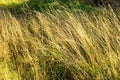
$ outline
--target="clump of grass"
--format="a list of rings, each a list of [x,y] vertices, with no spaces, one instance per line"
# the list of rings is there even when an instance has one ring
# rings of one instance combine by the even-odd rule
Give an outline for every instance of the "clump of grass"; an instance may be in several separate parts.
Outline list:
[[[0,48],[0,79],[13,80],[13,79],[28,80],[76,80],[81,79],[79,80],[86,79],[84,80],[95,79],[120,79],[119,75],[120,75],[119,63],[120,55],[120,22],[118,17],[119,13],[116,17],[114,11],[101,10],[99,13],[91,12],[90,14],[83,11],[75,13],[67,12],[69,11],[55,10],[53,9],[54,14],[48,13],[33,12],[35,13],[30,15],[25,15],[21,17],[17,18],[10,13],[10,12],[2,10],[0,12]]]

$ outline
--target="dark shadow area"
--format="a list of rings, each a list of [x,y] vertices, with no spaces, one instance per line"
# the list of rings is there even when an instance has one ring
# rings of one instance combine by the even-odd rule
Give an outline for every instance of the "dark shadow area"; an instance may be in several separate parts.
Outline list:
[[[73,73],[75,74],[76,73],[72,72],[70,68],[66,68],[68,67],[63,63],[59,62],[54,62],[53,64],[49,64],[48,71],[48,73],[47,73],[49,76],[49,80],[75,80]],[[72,67],[71,66],[71,68],[72,68]]]

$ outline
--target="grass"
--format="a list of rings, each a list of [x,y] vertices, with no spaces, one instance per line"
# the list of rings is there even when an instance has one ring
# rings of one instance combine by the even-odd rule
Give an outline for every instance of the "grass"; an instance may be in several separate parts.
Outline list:
[[[0,3],[2,5],[8,5],[15,4],[19,4],[27,0],[1,0]]]
[[[0,66],[0,80],[83,80],[83,79],[87,80],[116,79],[120,79],[120,67],[119,69],[120,63],[120,23],[119,18],[120,20],[120,14],[119,16],[120,11],[118,9],[118,13],[117,16],[111,8],[109,11],[103,9],[99,11],[93,12],[88,13],[84,11],[75,12],[75,13],[64,10],[55,9],[51,9],[50,11],[55,14],[52,14],[48,12],[43,12],[43,13],[36,11],[27,11],[21,18],[21,15],[17,15],[17,17],[13,15],[8,11],[2,10],[0,10]]]

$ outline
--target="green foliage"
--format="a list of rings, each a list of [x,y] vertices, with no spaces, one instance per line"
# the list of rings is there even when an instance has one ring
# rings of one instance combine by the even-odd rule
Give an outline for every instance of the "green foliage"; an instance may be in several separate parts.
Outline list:
[[[90,11],[95,9],[90,5],[86,5],[80,4],[80,1],[76,0],[67,0],[69,1],[63,0],[58,0],[58,3],[60,4],[53,4],[56,2],[53,0],[45,0],[37,1],[39,0],[35,1],[31,0],[30,1],[26,3],[29,7],[29,8],[34,9],[41,11],[42,10],[46,10],[50,8],[52,8],[57,9],[61,7],[59,6],[63,6],[70,9],[80,9]],[[82,2],[81,1],[81,3],[82,3]],[[52,5],[51,6],[51,4],[52,4]]]
[[[86,2],[86,4],[90,4],[89,0],[85,1],[81,0],[67,0],[69,1],[63,0],[55,0],[57,1],[53,0],[28,0],[30,1],[20,4],[12,3],[11,6],[12,4],[12,8],[16,9],[18,12],[22,9],[20,8],[27,8],[41,11],[45,10],[49,10],[51,8],[57,9],[62,7],[61,6],[65,7],[66,8],[73,9],[71,10],[75,9],[79,9],[86,10],[88,11],[93,10],[93,7],[89,5],[84,5]]]
[[[76,6],[80,9],[88,11],[92,11],[96,9],[90,5],[81,5],[83,4]]]

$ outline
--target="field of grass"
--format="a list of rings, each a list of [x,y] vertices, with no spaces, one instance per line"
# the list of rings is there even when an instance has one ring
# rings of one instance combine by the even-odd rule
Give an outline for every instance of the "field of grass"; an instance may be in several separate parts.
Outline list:
[[[65,10],[51,8],[49,12],[44,12],[42,13],[38,11],[28,11],[21,15],[14,15],[9,12],[11,11],[1,9],[0,12],[0,80],[110,80],[115,80],[120,79],[120,67],[119,69],[120,63],[120,12],[119,8],[115,13],[112,9],[107,10],[105,9],[101,9],[97,11],[86,12],[81,10],[76,12],[70,12],[69,10]]]

